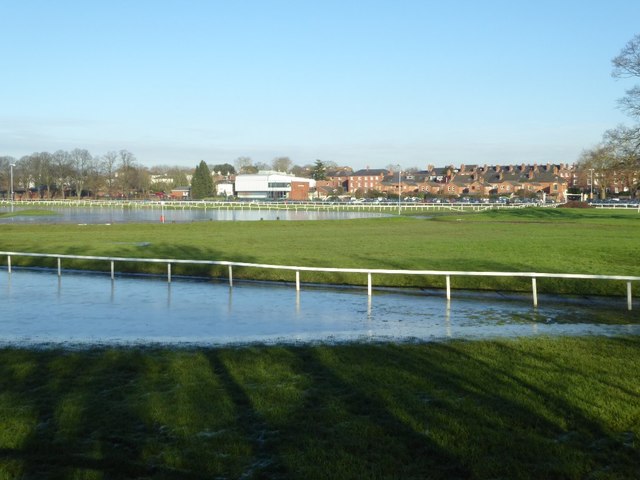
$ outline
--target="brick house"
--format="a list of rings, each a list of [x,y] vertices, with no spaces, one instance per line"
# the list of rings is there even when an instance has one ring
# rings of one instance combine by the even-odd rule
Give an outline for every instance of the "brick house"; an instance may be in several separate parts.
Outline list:
[[[385,169],[368,169],[359,170],[348,176],[348,193],[354,193],[359,190],[364,193],[371,190],[377,190],[382,191],[383,189],[382,183],[389,171]]]
[[[453,173],[449,182],[443,189],[445,194],[454,195],[470,195],[485,196],[490,195],[511,196],[524,192],[530,194],[544,193],[559,201],[564,201],[569,184],[569,180],[574,176],[571,170],[567,165],[554,165],[548,164],[543,166],[522,164],[518,166],[494,166],[462,165],[458,172]]]

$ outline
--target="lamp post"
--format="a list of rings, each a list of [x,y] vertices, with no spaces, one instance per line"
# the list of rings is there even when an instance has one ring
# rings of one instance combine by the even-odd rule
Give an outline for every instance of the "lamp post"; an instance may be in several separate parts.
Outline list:
[[[594,199],[593,198],[593,173],[594,169],[592,167],[590,170],[589,168],[590,174],[590,200]]]
[[[397,168],[398,166],[398,213],[400,216],[401,212],[401,167],[398,163]]]
[[[11,164],[10,165],[10,200],[13,204],[14,199],[14,195],[13,176],[13,167],[15,167],[17,165],[13,163]]]

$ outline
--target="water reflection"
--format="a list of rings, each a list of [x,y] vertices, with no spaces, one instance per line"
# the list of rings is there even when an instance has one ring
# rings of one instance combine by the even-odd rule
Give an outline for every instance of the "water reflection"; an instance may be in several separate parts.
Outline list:
[[[15,208],[18,215],[4,218],[0,218],[0,223],[57,224],[61,223],[80,224],[146,223],[160,223],[161,219],[160,207],[140,208],[73,207],[48,207],[44,206],[37,209],[53,211],[56,215],[42,216],[35,216],[19,215],[20,211],[28,208]],[[220,207],[216,209],[177,209],[164,211],[165,223],[178,223],[198,221],[218,221],[321,220],[349,219],[388,216],[387,214],[364,212],[314,211],[275,210],[231,210]],[[10,208],[0,208],[0,214],[9,212]]]
[[[529,296],[489,296],[459,292],[448,303],[441,292],[419,292],[375,291],[373,297],[366,296],[366,289],[342,289],[302,287],[298,292],[293,285],[271,285],[237,282],[232,289],[224,282],[211,282],[176,279],[170,284],[161,279],[118,277],[114,281],[107,275],[64,273],[16,270],[12,274],[0,269],[0,344],[142,344],[155,343],[213,345],[255,342],[302,342],[358,340],[383,341],[434,341],[456,338],[474,339],[542,335],[640,334],[640,316],[637,311],[627,311],[624,299],[576,300],[540,296],[540,307],[533,309]]]

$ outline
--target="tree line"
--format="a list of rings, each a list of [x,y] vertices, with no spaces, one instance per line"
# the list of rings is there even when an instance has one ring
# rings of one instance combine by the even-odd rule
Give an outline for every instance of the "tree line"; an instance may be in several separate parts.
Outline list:
[[[313,164],[302,166],[294,165],[289,157],[277,157],[269,164],[259,162],[254,163],[250,157],[239,157],[234,162],[235,166],[229,163],[209,165],[202,161],[195,168],[172,166],[155,166],[150,168],[140,164],[133,153],[127,150],[110,151],[102,155],[94,155],[85,149],[77,148],[70,151],[60,150],[53,152],[36,152],[17,159],[10,156],[0,156],[0,198],[8,198],[12,189],[19,198],[58,199],[104,196],[110,198],[144,198],[156,192],[166,192],[179,187],[191,187],[193,198],[207,198],[215,195],[212,173],[222,178],[241,173],[256,173],[261,170],[274,170],[312,178],[319,180],[324,179],[326,169],[336,165],[332,162],[317,161]]]
[[[76,148],[70,151],[60,150],[53,153],[47,152],[38,152],[16,159],[9,156],[0,156],[0,189],[5,197],[12,187],[14,192],[27,193],[31,196],[48,199],[55,198],[81,197],[101,191],[112,197],[126,197],[149,190],[149,177],[148,170],[137,163],[135,155],[127,150],[111,151],[99,156],[95,156],[85,149]],[[9,185],[13,177],[13,185]]]
[[[602,199],[608,195],[607,188],[611,185],[616,185],[632,196],[637,196],[640,180],[640,85],[636,84],[626,91],[624,96],[619,100],[619,107],[631,118],[634,123],[630,125],[620,125],[605,132],[600,143],[593,147],[583,152],[578,162],[578,169],[583,177],[579,183],[589,185]],[[640,78],[640,33],[632,38],[612,61],[612,76],[619,79],[624,78]]]

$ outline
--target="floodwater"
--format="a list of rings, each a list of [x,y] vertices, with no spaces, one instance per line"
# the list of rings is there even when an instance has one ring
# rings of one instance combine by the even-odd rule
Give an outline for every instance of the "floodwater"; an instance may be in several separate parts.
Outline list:
[[[13,223],[26,224],[102,224],[125,223],[159,223],[163,215],[166,223],[178,223],[198,221],[249,221],[272,220],[327,220],[365,218],[388,216],[387,214],[364,212],[271,210],[227,210],[223,208],[207,209],[163,209],[159,206],[148,208],[70,207],[38,207],[36,208],[55,212],[55,215],[43,216],[19,216],[20,210],[32,209],[35,207],[21,207],[15,206],[13,212],[15,216],[0,218],[0,224],[9,224]],[[10,208],[0,208],[0,214],[12,212]]]
[[[15,269],[10,275],[6,269],[0,269],[0,345],[40,346],[145,345],[153,344],[211,346],[254,343],[303,343],[357,341],[440,341],[450,339],[480,339],[548,335],[605,335],[640,334],[640,316],[637,310],[628,311],[624,298],[593,299],[558,297],[539,295],[539,308],[533,308],[529,296],[453,292],[453,301],[447,302],[442,292],[376,290],[370,299],[365,289],[304,286],[298,293],[293,285],[280,285],[250,282],[234,284],[233,288],[222,282],[175,278],[171,284],[159,278],[121,276],[112,281],[108,275],[73,272],[63,272],[61,277],[50,271]]]

